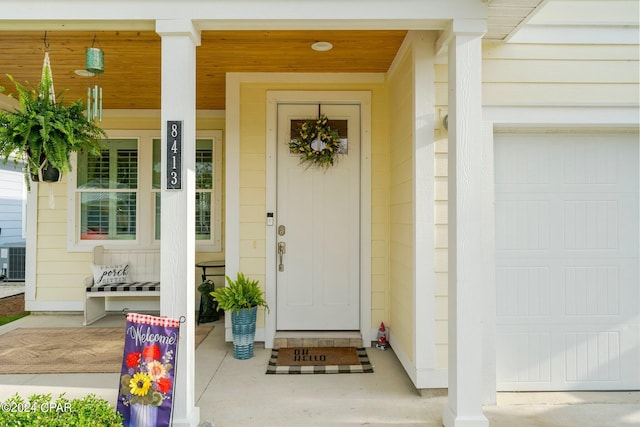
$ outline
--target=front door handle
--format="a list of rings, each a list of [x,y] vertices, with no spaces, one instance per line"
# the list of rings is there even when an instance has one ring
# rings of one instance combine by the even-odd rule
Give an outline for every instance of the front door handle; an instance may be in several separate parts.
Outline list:
[[[286,252],[286,243],[284,242],[278,242],[278,248],[277,248],[279,256],[279,266],[278,268],[280,272],[283,272],[284,270],[283,257]]]

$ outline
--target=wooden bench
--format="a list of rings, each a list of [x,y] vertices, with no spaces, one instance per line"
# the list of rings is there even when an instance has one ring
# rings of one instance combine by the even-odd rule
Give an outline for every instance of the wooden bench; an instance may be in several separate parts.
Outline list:
[[[129,264],[129,279],[127,283],[94,286],[93,275],[84,279],[85,294],[84,301],[84,326],[88,325],[105,316],[106,316],[106,298],[115,297],[125,297],[129,298],[140,297],[160,297],[160,250],[148,249],[107,249],[102,246],[96,246],[93,251],[93,263],[97,265],[112,265]]]

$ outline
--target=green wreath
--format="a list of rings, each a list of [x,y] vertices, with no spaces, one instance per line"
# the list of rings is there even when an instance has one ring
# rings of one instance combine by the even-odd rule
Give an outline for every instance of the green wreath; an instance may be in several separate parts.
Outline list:
[[[318,166],[323,168],[327,168],[334,165],[337,159],[337,155],[342,154],[342,148],[339,134],[337,130],[331,128],[328,124],[329,120],[324,114],[317,119],[306,121],[300,126],[297,137],[291,139],[289,146],[291,152],[295,154],[300,154],[301,163],[307,163],[311,166]],[[314,142],[316,146],[313,146]]]

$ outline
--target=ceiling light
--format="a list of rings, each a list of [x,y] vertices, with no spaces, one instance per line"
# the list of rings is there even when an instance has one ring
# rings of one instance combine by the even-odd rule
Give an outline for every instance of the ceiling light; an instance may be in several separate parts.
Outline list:
[[[334,46],[329,42],[323,41],[314,42],[311,46],[312,49],[316,51],[327,51],[331,50]]]

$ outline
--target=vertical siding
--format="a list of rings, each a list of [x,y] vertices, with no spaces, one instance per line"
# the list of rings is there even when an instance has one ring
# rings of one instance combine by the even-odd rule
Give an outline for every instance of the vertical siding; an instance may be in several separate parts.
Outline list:
[[[404,353],[413,361],[414,355],[414,314],[413,309],[414,291],[413,274],[414,269],[413,218],[413,128],[413,66],[409,48],[404,57],[397,63],[397,67],[389,80],[390,128],[390,238],[390,283],[393,290],[390,300],[391,308],[391,325],[395,345],[400,345]]]

